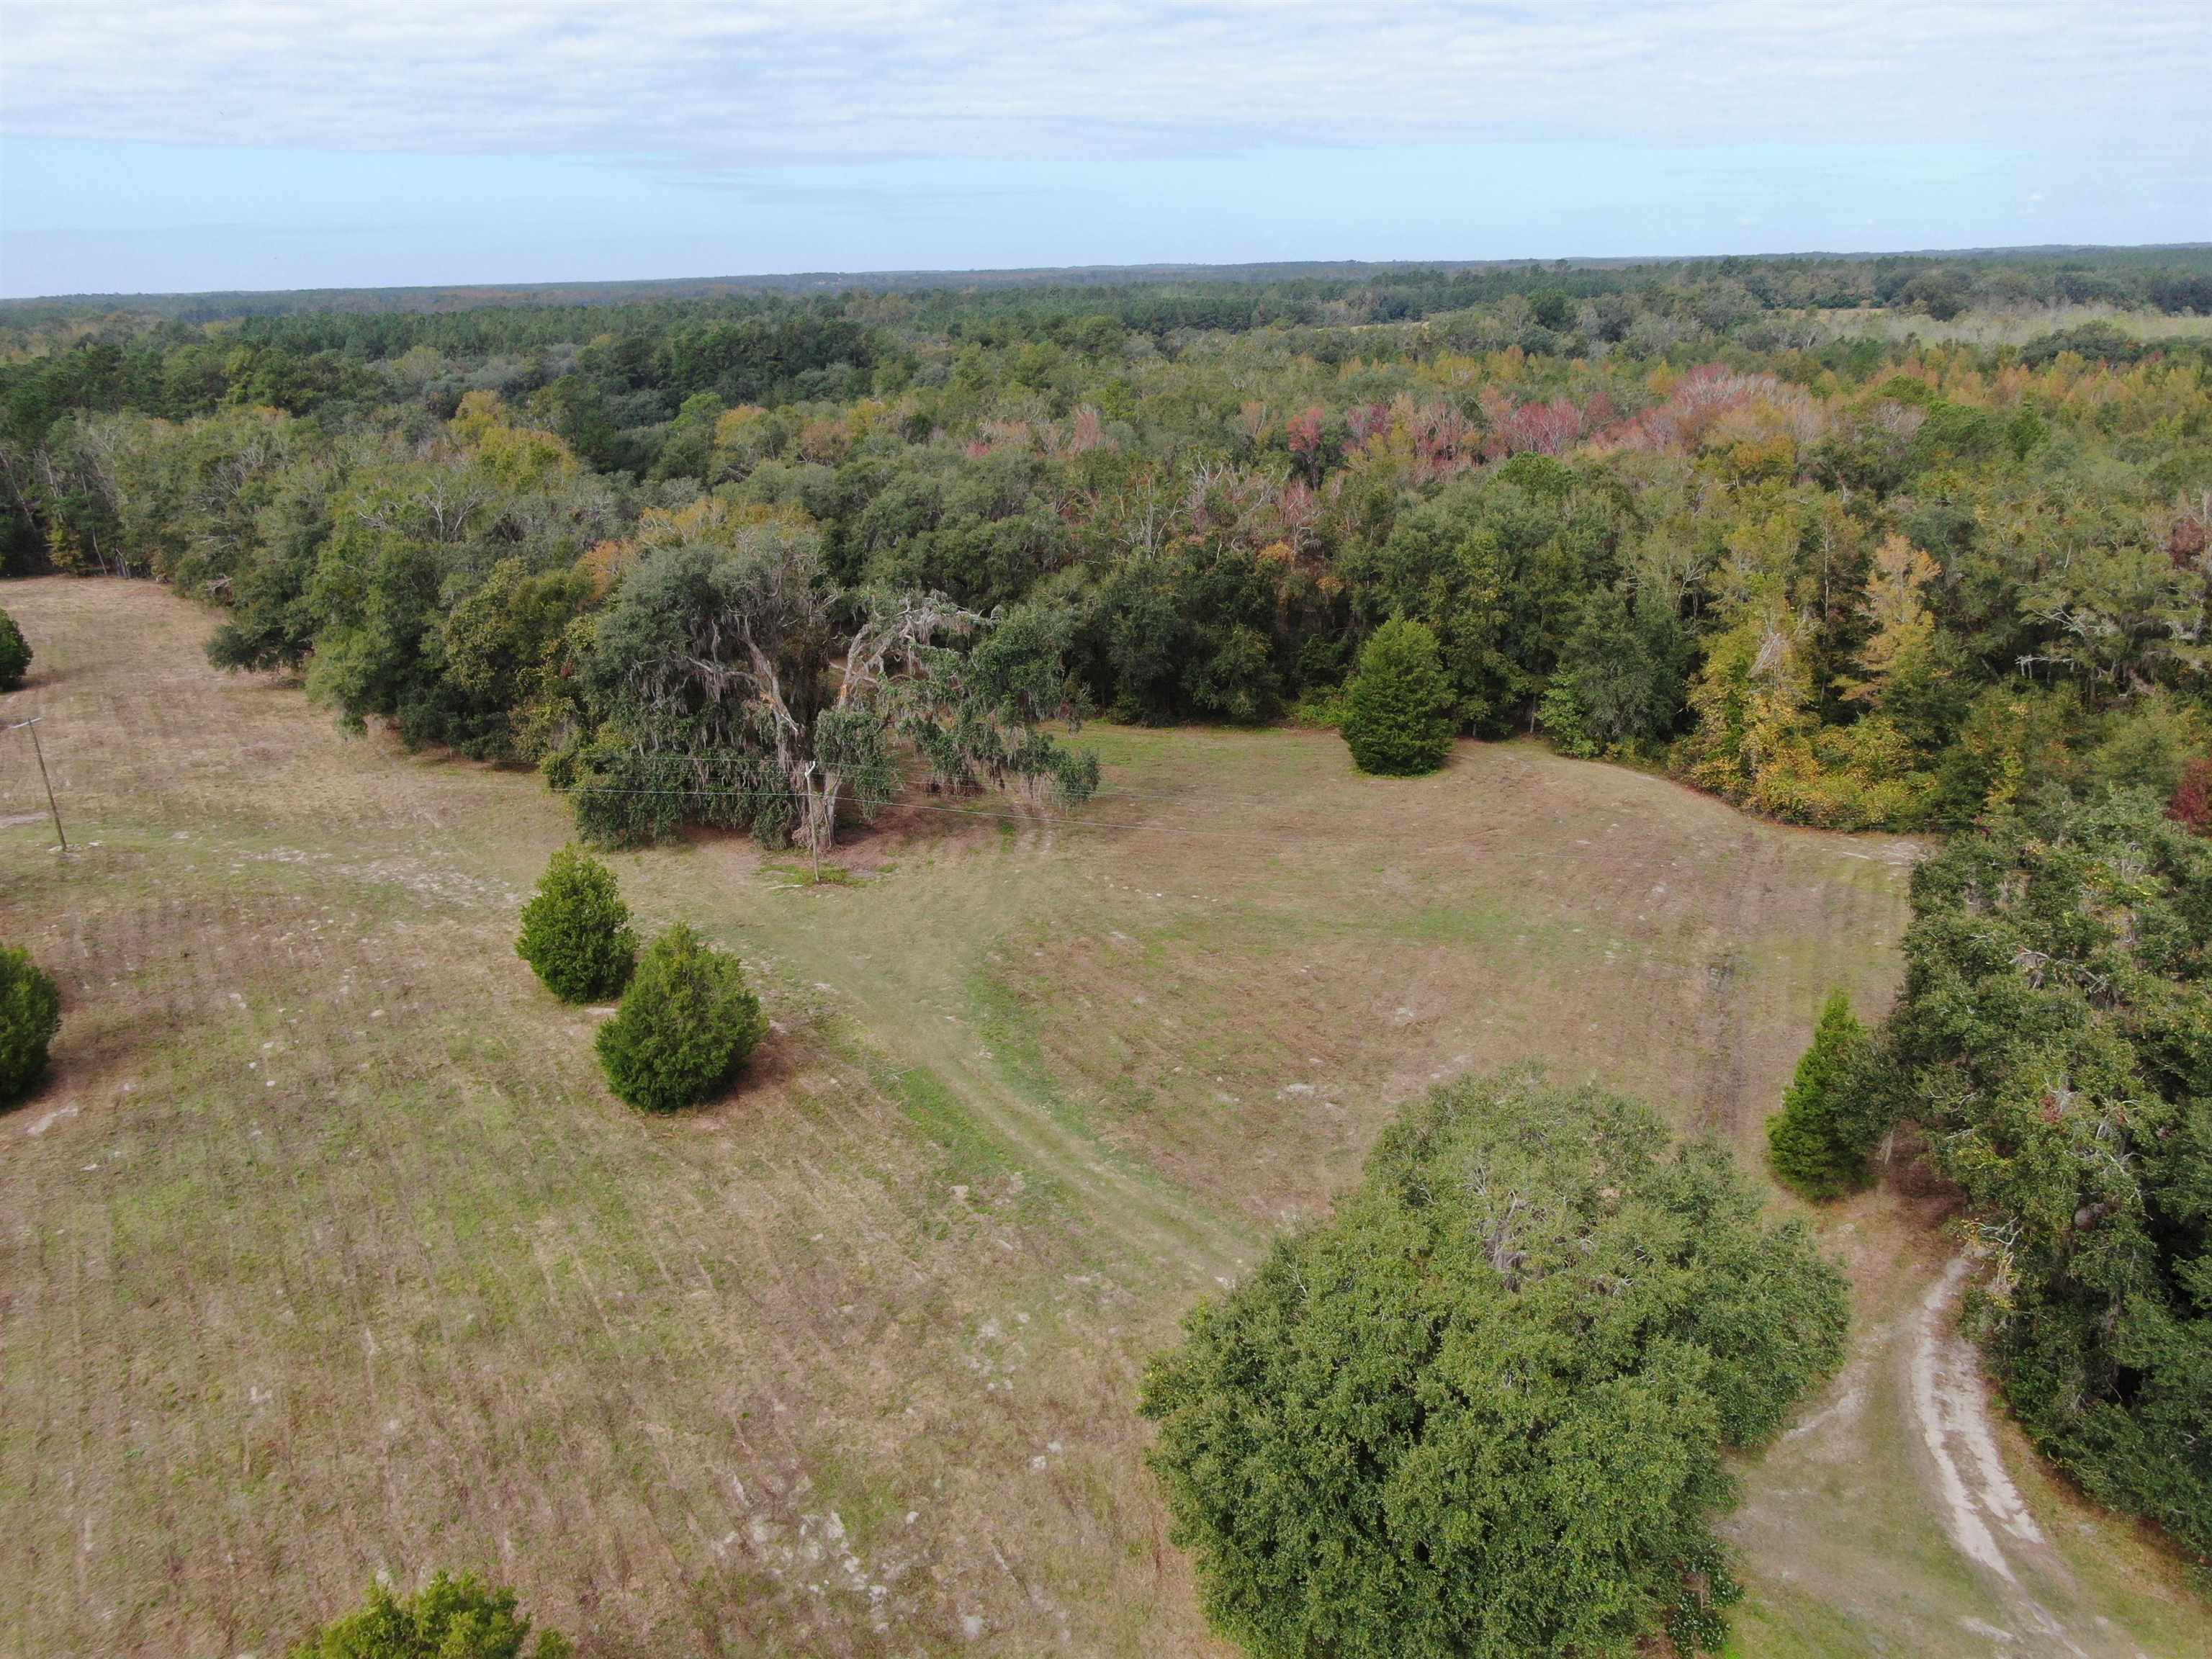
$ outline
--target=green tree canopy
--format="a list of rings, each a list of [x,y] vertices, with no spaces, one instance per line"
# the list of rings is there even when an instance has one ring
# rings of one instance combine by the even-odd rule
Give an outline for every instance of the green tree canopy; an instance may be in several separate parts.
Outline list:
[[[46,1069],[51,1043],[61,1024],[59,994],[53,981],[20,948],[0,947],[0,1106],[10,1105],[27,1093]]]
[[[692,929],[677,923],[656,938],[643,955],[617,1015],[599,1029],[596,1047],[611,1090],[624,1102],[645,1110],[673,1112],[707,1097],[744,1062],[767,1032],[768,1022],[757,996],[747,988],[738,958],[718,951]]]
[[[33,656],[32,649],[12,617],[4,611],[0,611],[0,691],[14,690],[21,685]]]
[[[1358,644],[1399,615],[1432,629],[1456,729],[1493,738],[1541,724],[1567,753],[1634,756],[1762,814],[1832,829],[1963,827],[2052,781],[2093,797],[2109,781],[2153,785],[2207,752],[2212,643],[2212,513],[2205,505],[2212,346],[2157,322],[2212,303],[2212,253],[1780,262],[1561,271],[1443,270],[812,295],[731,292],[485,305],[482,296],[304,295],[15,307],[0,381],[0,566],[155,575],[227,610],[209,652],[224,667],[297,669],[343,723],[490,759],[546,761],[591,841],[636,844],[700,821],[819,847],[886,796],[919,746],[933,777],[1066,793],[1084,770],[1048,750],[1059,734],[924,690],[931,732],[913,732],[906,694],[1024,607],[1064,617],[1058,647],[1088,702],[1127,720],[1261,721],[1339,699]],[[2124,305],[2139,313],[2012,344],[1884,337],[1814,312],[1959,302]],[[690,611],[679,628],[631,628],[653,605]],[[732,641],[750,627],[774,679]]]
[[[1916,872],[1905,989],[1888,1025],[1909,1110],[1930,1127],[1939,1163],[1966,1188],[1995,1264],[1980,1300],[1992,1355],[2012,1408],[2030,1435],[2099,1498],[2154,1517],[2199,1553],[2212,1553],[2212,846],[2166,818],[2153,794],[2114,791],[2102,803],[2078,804],[2052,790],[1983,833],[1959,837]]]
[[[1481,736],[1503,735],[1543,687],[1580,616],[1586,594],[1608,586],[1617,570],[1618,506],[1604,489],[1591,489],[1565,463],[1541,455],[1523,453],[1491,469],[1453,481],[1432,498],[1403,513],[1381,546],[1354,550],[1346,562],[1370,617],[1378,605],[1433,627],[1459,708]]]
[[[517,1613],[517,1597],[511,1589],[490,1586],[471,1573],[456,1579],[441,1572],[415,1595],[401,1597],[380,1583],[371,1587],[366,1605],[292,1649],[288,1659],[567,1659],[574,1650],[564,1637],[552,1631],[539,1631],[532,1642],[532,1620]]]
[[[1340,728],[1359,770],[1382,775],[1413,775],[1437,770],[1449,752],[1455,729],[1454,694],[1441,666],[1435,634],[1424,624],[1399,617],[1384,623],[1362,648]]]
[[[618,994],[631,977],[638,941],[614,875],[604,864],[571,848],[556,850],[531,901],[525,907],[516,950],[554,994],[572,1003]]]
[[[1612,750],[1652,743],[1664,738],[1684,705],[1685,690],[1682,665],[1687,653],[1682,630],[1672,610],[1648,594],[1632,599],[1616,586],[1592,590],[1540,703],[1540,720],[1565,750],[1588,757]]]
[[[1645,1105],[1592,1088],[1561,1089],[1520,1070],[1440,1087],[1387,1130],[1335,1221],[1284,1237],[1246,1283],[1189,1317],[1185,1343],[1148,1370],[1142,1409],[1161,1426],[1154,1462],[1168,1486],[1177,1542],[1195,1553],[1206,1607],[1217,1628],[1264,1659],[1380,1659],[1412,1653],[1482,1659],[1626,1652],[1664,1621],[1683,1644],[1716,1645],[1729,1586],[1710,1524],[1734,1492],[1722,1450],[1762,1441],[1840,1355],[1848,1310],[1844,1283],[1796,1224],[1763,1227],[1759,1193],[1709,1141],[1668,1152],[1666,1127]]]
[[[900,784],[899,731],[915,738],[941,777],[1002,779],[1012,772],[1051,783],[1073,801],[1087,798],[1096,769],[1066,763],[1055,741],[1030,723],[1044,714],[1033,695],[1050,674],[970,673],[946,641],[988,634],[992,623],[939,595],[844,589],[829,574],[819,532],[792,517],[710,499],[676,514],[649,514],[638,535],[639,559],[583,635],[578,683],[581,702],[571,744],[548,760],[555,781],[576,791],[586,830],[609,841],[650,840],[679,815],[634,811],[629,798],[653,795],[698,804],[697,818],[749,825],[769,845],[794,838],[818,854],[832,844],[840,804],[851,799],[866,813],[891,799]],[[1032,645],[1049,640],[1048,629],[1025,634]]]

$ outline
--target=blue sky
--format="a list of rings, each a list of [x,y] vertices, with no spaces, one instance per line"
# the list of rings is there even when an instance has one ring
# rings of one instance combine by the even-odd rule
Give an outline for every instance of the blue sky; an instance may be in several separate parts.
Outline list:
[[[1000,4],[994,0],[0,0],[0,294],[550,281],[777,271],[1297,258],[1441,258],[2191,240],[2212,238],[2212,131],[2198,82],[2212,46],[2212,8],[2199,3],[1865,0],[1850,7],[1783,0],[1555,0],[1543,7],[1307,0]]]

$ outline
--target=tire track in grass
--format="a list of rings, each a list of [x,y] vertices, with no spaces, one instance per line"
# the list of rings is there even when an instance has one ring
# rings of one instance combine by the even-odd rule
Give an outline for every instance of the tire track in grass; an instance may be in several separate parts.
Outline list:
[[[988,1045],[988,1072],[940,1039],[940,1065],[946,1073],[968,1079],[971,1098],[1001,1134],[1017,1139],[1054,1178],[1087,1197],[1092,1222],[1123,1243],[1183,1279],[1216,1288],[1232,1282],[1258,1253],[1257,1237],[1132,1155],[1108,1146],[1091,1128],[1081,1107],[1067,1098],[1042,1057],[1032,1021],[1000,982],[980,970],[969,980],[969,1005],[975,1031]]]
[[[787,978],[801,984],[828,972],[841,975],[842,1014],[855,1053],[885,1094],[906,1105],[908,1118],[957,1158],[998,1156],[1068,1197],[1074,1218],[1104,1251],[1102,1266],[1117,1259],[1142,1275],[1213,1289],[1231,1282],[1257,1255],[1257,1237],[1095,1135],[1079,1107],[1064,1096],[1020,1015],[973,966],[1000,945],[993,916],[976,917],[961,904],[967,894],[946,893],[955,918],[923,914],[900,919],[926,932],[906,955],[921,978],[852,973],[853,964],[802,933],[777,940]],[[773,896],[781,905],[853,902],[847,890],[826,886]],[[745,945],[738,927],[725,930],[732,945]],[[963,888],[977,875],[961,872]]]
[[[1954,1328],[1958,1301],[1971,1264],[1965,1255],[1954,1258],[1919,1304],[1910,1357],[1908,1411],[1924,1453],[1923,1472],[1934,1486],[1933,1504],[1955,1548],[1996,1583],[1997,1591],[2020,1626],[2033,1632],[2033,1650],[2070,1659],[2090,1659],[2062,1624],[2025,1586],[2004,1541],[2044,1571],[2065,1571],[2005,1468],[1987,1406],[1986,1388],[1977,1353]]]

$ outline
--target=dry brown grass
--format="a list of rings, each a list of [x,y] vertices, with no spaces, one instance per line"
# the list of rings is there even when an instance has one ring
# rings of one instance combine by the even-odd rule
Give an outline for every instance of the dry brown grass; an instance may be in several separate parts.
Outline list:
[[[1437,1075],[1532,1054],[1634,1088],[1750,1149],[1829,985],[1887,996],[1911,848],[1764,827],[1665,783],[1520,747],[1467,748],[1443,776],[1407,785],[1355,779],[1321,736],[1097,731],[1110,781],[1087,829],[909,806],[853,844],[856,886],[799,887],[739,839],[712,838],[615,862],[645,920],[690,919],[760,969],[780,1031],[742,1087],[711,1110],[649,1121],[608,1097],[590,1057],[591,1014],[552,1002],[510,950],[517,908],[567,826],[536,780],[343,738],[290,687],[218,677],[199,658],[205,615],[149,586],[40,580],[8,592],[39,653],[33,683],[0,708],[40,712],[77,852],[57,860],[30,809],[28,757],[0,751],[0,908],[64,985],[67,1021],[51,1084],[0,1123],[0,1653],[262,1655],[356,1599],[369,1574],[477,1565],[507,1579],[591,1654],[1210,1653],[1130,1407],[1141,1366],[1194,1297],[1249,1263],[1279,1218],[1317,1211],[1349,1177],[1391,1105]],[[1760,1468],[1741,1528],[1753,1580],[1746,1652],[1854,1651],[1821,1634],[1873,1630],[1895,1650],[1987,1652],[1960,1638],[1970,1579],[1869,1613],[1857,1565],[1898,1566],[1878,1541],[1820,1565],[1796,1558],[1864,1486],[1779,1494]],[[2179,1613],[2155,1559],[2126,1554],[2088,1519],[2080,1605],[2124,1618],[2148,1650]],[[1870,1312],[1925,1282],[1911,1222],[1869,1201],[1844,1218]],[[1879,1502],[1911,1499],[1911,1469],[1878,1465]]]

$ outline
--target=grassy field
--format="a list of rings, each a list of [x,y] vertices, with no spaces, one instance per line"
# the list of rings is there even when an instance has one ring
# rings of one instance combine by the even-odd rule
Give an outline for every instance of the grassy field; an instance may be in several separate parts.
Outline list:
[[[836,884],[726,836],[611,860],[645,921],[690,920],[754,967],[777,1029],[741,1087],[709,1109],[651,1121],[611,1100],[590,1054],[596,1012],[558,1006],[511,951],[518,908],[567,823],[538,780],[342,738],[293,686],[216,676],[200,658],[206,614],[152,586],[43,579],[0,591],[40,654],[0,722],[39,714],[73,848],[57,855],[21,735],[0,740],[0,936],[28,945],[63,984],[67,1020],[48,1085],[0,1122],[0,1651],[13,1656],[269,1656],[386,1571],[407,1583],[438,1565],[493,1571],[592,1655],[1212,1654],[1131,1411],[1141,1366],[1196,1297],[1234,1279],[1285,1219],[1323,1212],[1395,1103],[1438,1078],[1528,1055],[1636,1091],[1751,1154],[1828,987],[1880,1007],[1893,986],[1912,844],[1776,829],[1659,781],[1517,745],[1464,746],[1441,776],[1407,782],[1356,779],[1333,736],[1091,729],[1109,782],[1080,821],[921,799],[844,848]],[[2149,1542],[2081,1504],[1995,1431],[2042,1542],[1978,1565],[1947,1528],[1941,1437],[1918,1432],[1947,1261],[1940,1194],[1907,1174],[1821,1221],[1855,1277],[1861,1320],[1851,1366],[1745,1479],[1743,1655],[2202,1653],[2212,1623]]]
[[[1943,321],[1923,313],[1881,307],[1796,313],[1823,338],[1872,338],[1896,343],[1913,337],[1929,343],[1957,343],[1979,348],[2022,345],[2044,335],[2089,325],[2108,325],[2138,340],[2200,340],[2212,335],[2212,317],[2124,309],[2104,304],[2086,303],[1970,310]]]

